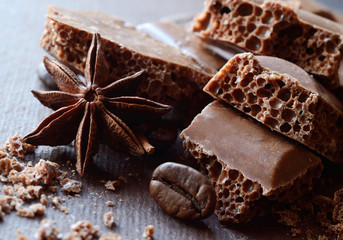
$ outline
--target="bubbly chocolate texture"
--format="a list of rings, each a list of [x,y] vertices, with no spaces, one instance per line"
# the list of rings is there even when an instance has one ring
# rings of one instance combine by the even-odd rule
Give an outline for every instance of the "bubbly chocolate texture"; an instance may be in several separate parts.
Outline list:
[[[149,187],[151,195],[161,208],[170,215],[178,218],[192,220],[205,218],[211,215],[215,209],[216,201],[216,196],[213,188],[206,177],[196,170],[188,166],[172,162],[168,162],[161,165],[154,170]]]
[[[208,67],[204,68],[194,59],[184,54],[178,49],[156,40],[150,37],[146,34],[136,30],[136,28],[114,17],[100,12],[69,10],[57,7],[49,6],[47,14],[47,19],[44,32],[41,39],[40,44],[43,48],[56,58],[70,67],[78,73],[83,74],[88,49],[94,32],[100,32],[104,44],[105,60],[110,67],[109,75],[111,79],[120,79],[145,68],[148,74],[147,78],[143,81],[137,91],[137,95],[156,101],[175,106],[179,106],[186,108],[192,98],[201,97],[206,98],[207,96],[201,90],[215,72],[217,71]],[[205,104],[202,107],[206,105],[208,101],[204,100]]]
[[[256,54],[274,56],[288,60],[296,64],[308,72],[316,76],[327,87],[333,89],[339,87],[339,76],[338,72],[342,55],[343,43],[342,26],[330,20],[300,9],[294,9],[287,5],[279,1],[247,0],[206,0],[204,11],[196,17],[194,21],[193,30],[200,33],[201,36],[240,47]]]
[[[282,59],[264,56],[256,57],[250,53],[238,54],[227,63],[209,82],[203,90],[214,97],[228,103],[274,130],[307,146],[333,162],[343,162],[343,105],[328,91],[324,88],[304,71],[296,65]]]
[[[181,134],[184,144],[188,151],[197,159],[203,170],[208,176],[215,189],[217,197],[216,212],[219,220],[235,223],[247,222],[264,211],[265,201],[274,200],[286,202],[292,202],[305,192],[311,189],[313,181],[319,177],[323,167],[320,159],[307,149],[276,133],[244,114],[218,101],[214,101],[205,108]]]

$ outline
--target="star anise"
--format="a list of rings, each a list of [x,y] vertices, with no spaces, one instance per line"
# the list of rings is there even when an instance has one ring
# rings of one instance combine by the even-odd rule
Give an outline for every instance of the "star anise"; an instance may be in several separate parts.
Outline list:
[[[77,157],[76,168],[80,175],[84,174],[85,170],[98,150],[99,137],[111,148],[117,151],[126,152],[132,155],[141,156],[146,153],[151,154],[154,149],[149,143],[143,134],[135,130],[135,126],[155,117],[159,117],[171,110],[170,106],[161,104],[144,98],[133,96],[127,96],[135,92],[141,81],[146,75],[144,70],[114,82],[110,81],[108,74],[109,70],[102,48],[102,43],[100,35],[95,33],[88,54],[85,67],[85,76],[86,84],[79,79],[77,75],[64,65],[45,56],[43,61],[46,68],[55,81],[60,91],[32,91],[35,97],[44,105],[56,111],[42,121],[34,131],[24,137],[24,141],[33,145],[48,145],[52,146],[69,144],[75,139],[74,145]]]

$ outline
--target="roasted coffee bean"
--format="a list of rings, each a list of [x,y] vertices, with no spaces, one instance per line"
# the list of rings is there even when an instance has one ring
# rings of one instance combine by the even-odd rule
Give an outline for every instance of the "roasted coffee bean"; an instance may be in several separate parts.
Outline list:
[[[51,76],[47,71],[43,63],[40,63],[37,69],[37,73],[38,77],[43,84],[47,87],[52,90],[54,90],[58,89],[56,84],[54,80]]]
[[[163,121],[159,121],[153,129],[151,133],[147,136],[148,141],[155,147],[157,151],[162,151],[168,149],[175,141],[178,135],[178,128],[176,124],[174,122],[165,120]]]
[[[214,210],[216,202],[216,196],[213,188],[206,177],[196,170],[188,166],[180,164],[168,162],[163,164],[156,168],[152,175],[152,179],[149,186],[151,195],[161,208],[170,215],[178,218],[191,220],[205,218],[211,215]]]

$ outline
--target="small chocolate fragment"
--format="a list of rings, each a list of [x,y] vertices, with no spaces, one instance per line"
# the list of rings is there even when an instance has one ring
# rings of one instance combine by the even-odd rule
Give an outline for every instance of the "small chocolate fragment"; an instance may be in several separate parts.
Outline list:
[[[291,202],[295,200],[302,194],[312,188],[312,182],[319,177],[323,167],[320,159],[308,150],[300,146],[288,139],[270,130],[266,127],[242,113],[225,105],[219,101],[215,101],[207,106],[200,114],[196,116],[191,125],[182,132],[180,136],[187,150],[197,159],[203,170],[208,176],[215,189],[217,197],[216,212],[219,220],[235,223],[249,222],[254,216],[262,214],[267,200],[276,200],[284,202]]]
[[[161,165],[154,170],[149,188],[151,195],[161,208],[170,215],[182,219],[192,220],[205,218],[211,215],[214,210],[216,201],[215,198],[215,194],[213,188],[208,181],[206,177],[196,170],[190,167],[175,163],[169,162]]]
[[[343,162],[343,106],[330,92],[325,89],[304,71],[296,65],[282,59],[272,57],[262,56],[256,57],[250,53],[236,54],[209,82],[203,90],[216,98],[224,101],[266,125],[272,129],[305,145],[334,162]]]
[[[35,236],[37,239],[44,240],[60,240],[62,239],[62,235],[59,230],[55,228],[55,221],[47,219],[45,219],[41,221],[40,226],[36,232]]]
[[[117,234],[110,233],[108,234],[102,235],[99,240],[124,240],[122,237]]]
[[[144,231],[143,236],[145,239],[152,240],[153,238],[153,237],[155,230],[153,225],[149,225],[145,227]]]
[[[324,18],[300,9],[293,9],[287,5],[279,1],[239,0],[229,0],[225,1],[215,0],[207,0],[205,3],[205,9],[194,21],[193,30],[200,33],[203,37],[219,41],[226,44],[235,45],[253,53],[263,55],[274,56],[288,60],[296,64],[308,72],[319,77],[319,80],[327,87],[333,89],[339,87],[339,81],[338,70],[342,56],[341,52],[343,47],[343,26]]]
[[[115,226],[115,222],[116,218],[113,213],[109,211],[110,212],[106,212],[103,216],[103,221],[107,228],[108,227],[110,229],[114,227]]]
[[[37,69],[37,73],[38,77],[43,84],[47,87],[52,90],[57,90],[58,88],[54,80],[48,72],[45,67],[43,63],[40,63]]]
[[[94,29],[101,34],[104,48],[104,62],[109,66],[108,71],[109,79],[119,79],[130,75],[145,68],[147,73],[147,78],[142,81],[135,95],[171,105],[185,108],[186,113],[191,101],[197,93],[205,94],[201,90],[216,70],[208,67],[205,69],[194,59],[184,54],[178,49],[151,38],[145,33],[136,30],[136,28],[114,17],[100,12],[69,10],[57,7],[49,6],[47,14],[47,20],[45,26],[45,30],[41,39],[40,45],[53,56],[73,69],[79,74],[83,74],[85,66],[85,62],[90,42],[94,33]],[[183,100],[187,100],[185,106]]]

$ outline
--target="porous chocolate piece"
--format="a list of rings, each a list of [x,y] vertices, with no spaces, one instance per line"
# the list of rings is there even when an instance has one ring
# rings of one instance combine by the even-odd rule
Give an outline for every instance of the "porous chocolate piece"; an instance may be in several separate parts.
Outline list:
[[[204,91],[217,98],[223,100],[252,117],[268,126],[273,130],[277,131],[305,145],[319,153],[333,162],[343,162],[343,115],[342,111],[343,107],[341,103],[303,70],[297,66],[287,61],[278,58],[261,56],[257,57],[250,53],[236,54],[209,82],[205,87]]]
[[[278,1],[248,0],[207,0],[205,3],[205,10],[195,18],[193,29],[198,32],[204,37],[214,39],[226,43],[236,45],[246,50],[257,54],[275,56],[288,60],[298,65],[308,72],[319,77],[323,84],[328,87],[333,89],[339,86],[338,72],[343,46],[342,26],[327,19],[305,11],[294,9]]]
[[[263,205],[270,200],[276,200],[286,202],[294,201],[303,193],[312,188],[312,181],[320,176],[322,169],[322,164],[320,159],[309,151],[286,138],[270,130],[261,124],[236,110],[224,105],[217,100],[206,107],[181,134],[185,147],[198,161],[202,168],[207,174],[215,189],[217,197],[216,213],[219,220],[235,223],[247,222],[263,211]]]
[[[146,68],[147,77],[141,84],[136,94],[160,102],[175,106],[181,106],[185,108],[191,103],[188,100],[199,94],[206,98],[207,96],[201,92],[202,88],[216,71],[207,67],[206,70],[194,59],[184,54],[178,49],[151,38],[146,34],[137,30],[123,21],[100,12],[68,10],[56,7],[49,7],[45,26],[45,30],[39,44],[52,55],[79,73],[83,74],[88,49],[94,32],[99,32],[102,38],[106,60],[109,66],[109,73],[110,79],[116,80],[125,77]]]

